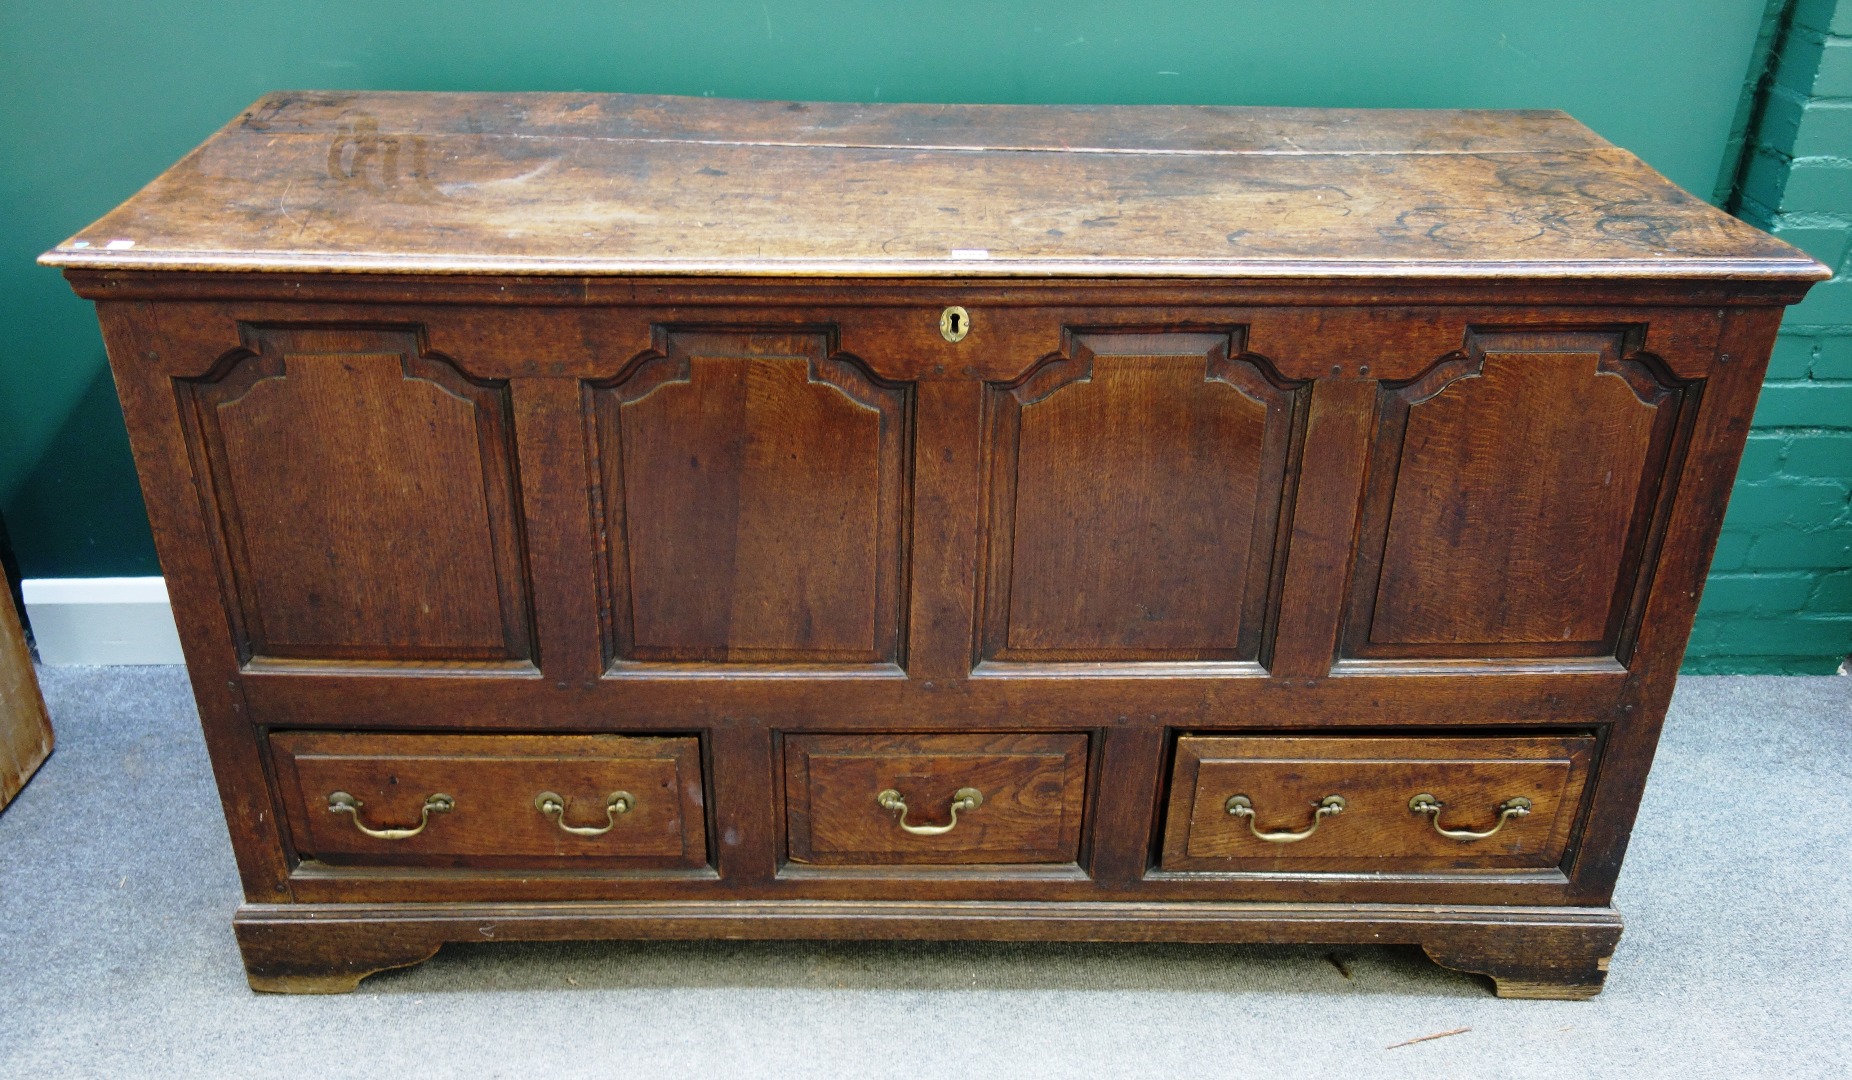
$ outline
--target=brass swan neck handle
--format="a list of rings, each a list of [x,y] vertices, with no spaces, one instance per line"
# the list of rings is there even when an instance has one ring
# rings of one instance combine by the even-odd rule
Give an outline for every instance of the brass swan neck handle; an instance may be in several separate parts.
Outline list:
[[[1245,818],[1252,834],[1258,839],[1271,843],[1291,843],[1304,840],[1316,833],[1324,818],[1342,813],[1347,805],[1343,797],[1335,794],[1329,795],[1318,801],[1310,827],[1300,831],[1263,832],[1259,829],[1251,800],[1246,795],[1238,794],[1227,799],[1225,806],[1227,813],[1238,818]]]
[[[1511,820],[1528,816],[1532,810],[1532,802],[1528,798],[1519,796],[1508,799],[1497,807],[1498,819],[1491,829],[1483,831],[1443,828],[1439,820],[1439,814],[1445,804],[1436,799],[1432,794],[1424,792],[1413,797],[1408,804],[1412,813],[1429,815],[1434,831],[1444,837],[1458,841],[1469,842],[1488,838],[1497,833]]]
[[[356,829],[372,838],[392,841],[408,839],[422,833],[428,824],[432,814],[450,813],[454,808],[456,802],[449,794],[435,793],[426,798],[422,806],[420,821],[416,827],[389,828],[375,829],[368,826],[361,820],[359,810],[366,804],[346,791],[336,791],[328,795],[328,808],[331,812],[349,814]]]
[[[958,816],[961,811],[968,812],[976,809],[983,804],[983,795],[978,789],[968,787],[957,789],[950,805],[949,822],[944,825],[913,825],[905,821],[910,808],[896,789],[885,789],[877,795],[877,803],[884,809],[897,814],[897,823],[902,830],[910,834],[920,836],[939,836],[950,832],[958,825]]]
[[[542,814],[553,818],[562,831],[576,836],[593,837],[601,836],[611,831],[616,825],[618,816],[629,813],[635,805],[634,797],[626,791],[613,791],[605,801],[606,824],[602,826],[575,826],[567,824],[564,817],[568,801],[553,791],[543,791],[535,797],[534,806]]]

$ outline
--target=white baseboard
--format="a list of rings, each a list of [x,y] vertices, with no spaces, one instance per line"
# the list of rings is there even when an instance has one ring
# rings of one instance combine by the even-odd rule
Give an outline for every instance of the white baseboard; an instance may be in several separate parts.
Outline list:
[[[181,664],[183,657],[163,577],[134,577],[130,578],[69,578],[27,579],[22,583],[26,610],[43,664],[50,666],[129,665]]]

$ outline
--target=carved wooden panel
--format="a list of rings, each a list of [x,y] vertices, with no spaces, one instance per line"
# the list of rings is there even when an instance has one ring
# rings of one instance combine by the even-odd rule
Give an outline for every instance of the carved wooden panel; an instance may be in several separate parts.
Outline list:
[[[907,390],[875,381],[854,359],[835,354],[827,332],[659,331],[657,347],[610,382],[588,385],[589,407],[601,484],[596,496],[607,544],[608,649],[619,662],[878,663],[899,661],[909,414]]]
[[[1303,385],[1281,380],[1264,359],[1242,353],[1240,332],[1073,332],[1064,351],[994,394],[989,552],[984,599],[983,658],[1013,661],[1258,660],[1282,563],[1282,507],[1307,399]]]
[[[1347,637],[1347,655],[1384,658],[1625,656],[1646,586],[1642,570],[1660,525],[1696,386],[1678,382],[1655,357],[1640,351],[1638,330],[1473,331],[1462,350],[1406,384],[1384,384]]]
[[[231,605],[246,658],[402,661],[514,660],[529,657],[531,638],[505,384],[471,379],[445,358],[425,351],[413,328],[243,327],[244,343],[203,378],[178,382],[191,448],[211,519],[219,525],[218,557],[236,602]]]

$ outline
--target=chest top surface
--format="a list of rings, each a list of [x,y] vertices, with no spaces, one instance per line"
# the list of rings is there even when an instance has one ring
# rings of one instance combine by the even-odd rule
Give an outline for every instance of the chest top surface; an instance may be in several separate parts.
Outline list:
[[[1177,106],[862,105],[589,94],[328,93],[271,93],[117,209],[43,257],[50,265],[112,269],[613,275],[634,274],[1292,277],[1820,278],[1827,271],[1804,254],[1700,201],[1561,112],[1332,110]]]

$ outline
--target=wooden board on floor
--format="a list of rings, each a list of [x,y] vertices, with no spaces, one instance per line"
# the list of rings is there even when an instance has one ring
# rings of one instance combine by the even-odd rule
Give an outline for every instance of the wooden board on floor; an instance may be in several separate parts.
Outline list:
[[[21,623],[9,593],[0,590],[0,809],[8,805],[51,752],[54,737],[32,665]]]

